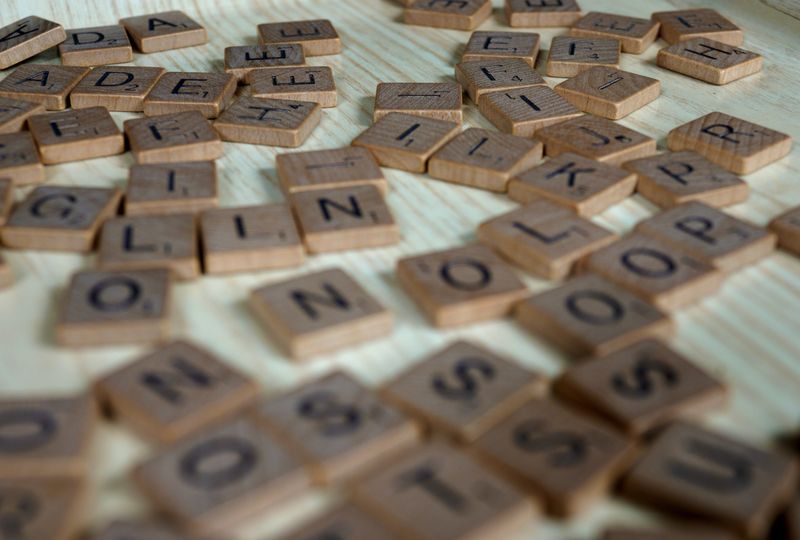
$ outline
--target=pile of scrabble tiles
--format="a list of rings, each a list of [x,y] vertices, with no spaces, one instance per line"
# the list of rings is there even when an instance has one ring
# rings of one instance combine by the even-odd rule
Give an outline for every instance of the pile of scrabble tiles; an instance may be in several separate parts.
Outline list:
[[[737,219],[720,208],[747,200],[749,187],[740,177],[784,157],[792,146],[788,135],[717,111],[670,131],[667,152],[656,153],[656,140],[614,122],[659,99],[660,81],[618,69],[620,54],[641,54],[660,36],[670,45],[659,52],[658,66],[713,84],[727,84],[762,70],[762,56],[742,48],[744,32],[712,9],[660,12],[645,20],[607,13],[582,13],[574,0],[505,0],[510,27],[570,27],[551,42],[545,73],[567,79],[551,89],[535,69],[541,37],[533,32],[475,31],[450,82],[386,82],[376,88],[373,124],[346,148],[279,154],[275,166],[288,203],[218,209],[216,160],[223,152],[222,141],[285,147],[299,147],[322,119],[321,109],[338,104],[332,69],[305,65],[305,57],[341,53],[340,37],[327,19],[259,24],[260,45],[226,48],[223,73],[166,72],[162,68],[113,65],[133,60],[133,48],[146,53],[206,43],[206,29],[181,11],[129,17],[112,26],[71,30],[33,16],[0,28],[0,69],[14,68],[0,83],[0,237],[8,249],[96,252],[97,269],[75,273],[61,301],[55,336],[61,347],[168,342],[171,282],[216,274],[299,267],[308,255],[392,245],[401,237],[384,196],[388,189],[382,166],[507,195],[522,206],[481,224],[475,244],[398,260],[396,279],[436,327],[447,328],[513,315],[520,323],[578,360],[552,381],[483,347],[461,340],[433,353],[376,390],[344,372],[338,371],[281,395],[263,397],[258,383],[195,344],[176,339],[102,377],[85,396],[0,399],[0,539],[67,540],[87,530],[85,499],[92,435],[100,414],[125,423],[158,448],[131,476],[156,510],[150,518],[114,521],[90,536],[102,540],[225,538],[243,521],[322,485],[340,491],[339,504],[285,539],[503,539],[542,514],[572,518],[613,492],[675,516],[668,530],[608,529],[604,540],[764,538],[777,517],[787,510],[787,533],[800,538],[796,458],[739,441],[697,423],[702,412],[725,403],[726,385],[665,345],[673,331],[672,313],[716,292],[724,278],[781,247],[800,256],[800,208],[776,218],[767,230]],[[343,270],[331,269],[265,285],[252,291],[252,312],[290,357],[303,360],[391,334],[394,316]],[[126,190],[41,185],[16,202],[14,188],[44,182],[46,165],[119,154],[129,149],[134,158]],[[492,13],[490,0],[407,0],[404,21],[411,24],[473,31]],[[664,210],[621,238],[589,219],[636,192]],[[498,130],[461,129],[463,92]],[[532,296],[512,267],[561,283]],[[57,45],[63,65],[19,64]],[[143,112],[119,129],[108,111]],[[2,285],[14,286],[9,268],[0,260]]]

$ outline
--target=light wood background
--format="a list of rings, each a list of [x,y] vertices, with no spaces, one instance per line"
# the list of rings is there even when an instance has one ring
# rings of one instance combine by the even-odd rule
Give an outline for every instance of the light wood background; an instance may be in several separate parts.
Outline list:
[[[251,288],[283,278],[295,272],[268,272],[202,279],[176,286],[173,335],[192,338],[261,381],[267,394],[277,392],[336,368],[347,368],[370,384],[378,384],[435,349],[459,337],[467,337],[513,357],[528,367],[555,375],[569,359],[507,319],[444,332],[431,328],[399,286],[393,273],[397,258],[474,241],[477,224],[514,206],[506,197],[436,181],[426,177],[385,169],[392,190],[388,200],[400,224],[404,240],[396,247],[311,257],[302,272],[336,265],[347,270],[398,315],[393,337],[296,365],[283,355],[257,325],[245,302]],[[180,8],[209,28],[210,42],[204,46],[146,55],[136,54],[135,65],[160,65],[170,70],[199,71],[222,70],[223,47],[256,42],[256,23],[307,18],[330,18],[343,37],[342,55],[311,58],[309,62],[333,67],[340,92],[340,107],[325,110],[323,122],[304,146],[303,150],[344,146],[370,124],[374,90],[379,81],[448,81],[469,33],[402,25],[400,5],[387,0],[6,0],[0,13],[0,27],[31,13],[56,20],[71,28],[115,23],[120,17]],[[777,253],[731,277],[718,294],[678,314],[674,347],[726,380],[732,389],[728,406],[708,418],[709,423],[759,443],[769,443],[777,435],[797,428],[800,415],[800,259]],[[580,0],[584,10],[604,10],[649,18],[650,11],[714,6],[745,29],[745,47],[766,55],[763,73],[720,88],[659,69],[654,60],[661,41],[639,56],[623,54],[622,68],[663,80],[663,96],[621,123],[657,138],[662,149],[669,129],[717,109],[800,137],[798,90],[800,86],[800,21],[754,0]],[[93,267],[94,256],[6,251],[18,282],[0,295],[0,393],[4,395],[69,393],[86,389],[92,380],[147,350],[137,346],[73,351],[57,348],[53,341],[54,316],[59,296],[73,271]],[[129,468],[153,450],[128,430],[105,423],[97,434],[89,521],[98,525],[112,517],[147,512],[147,505],[126,479]],[[278,149],[228,143],[220,163],[222,206],[282,201],[273,163]],[[748,202],[729,209],[730,213],[762,225],[783,210],[800,203],[800,145],[791,156],[747,177],[753,192]],[[587,538],[610,522],[640,523],[656,517],[615,498],[568,524],[547,521],[522,533],[519,538],[575,538]],[[47,167],[48,184],[123,187],[132,157],[128,155]],[[294,520],[323,508],[329,495],[319,491],[237,531],[242,539],[271,538]],[[657,209],[637,195],[596,218],[598,222],[622,233]],[[464,118],[467,126],[491,127],[469,103]],[[482,29],[505,28],[498,0],[497,9]],[[565,29],[541,29],[543,48]],[[525,276],[533,291],[553,284]],[[34,59],[38,62],[59,62],[52,51]],[[120,123],[131,115],[114,114]]]

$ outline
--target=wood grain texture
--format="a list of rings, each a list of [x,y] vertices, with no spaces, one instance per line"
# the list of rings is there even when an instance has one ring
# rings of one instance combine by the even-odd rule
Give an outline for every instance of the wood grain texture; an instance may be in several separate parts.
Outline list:
[[[259,327],[245,304],[250,290],[268,281],[295,275],[298,270],[272,271],[201,279],[175,288],[172,322],[177,333],[195,340],[259,380],[269,394],[293,387],[315,375],[343,366],[370,384],[378,384],[461,336],[515,358],[530,368],[553,374],[567,366],[566,356],[511,321],[500,320],[443,333],[429,325],[394,279],[396,258],[473,242],[477,224],[517,206],[506,197],[392,169],[383,169],[392,186],[388,199],[404,237],[397,246],[369,251],[309,257],[303,272],[336,265],[345,269],[396,314],[397,326],[393,336],[302,364],[291,363]],[[314,150],[346,145],[371,124],[376,84],[385,81],[452,82],[452,70],[470,33],[408,26],[399,22],[404,6],[391,0],[232,0],[223,6],[199,0],[86,0],[80,5],[59,0],[10,0],[4,4],[3,21],[13,21],[34,13],[73,28],[114,24],[119,18],[179,8],[208,28],[210,42],[204,46],[135,56],[136,66],[161,66],[171,71],[221,71],[225,47],[257,44],[256,23],[329,18],[341,34],[344,49],[341,55],[309,58],[309,64],[334,67],[340,94],[340,106],[327,110],[320,126],[301,149]],[[765,443],[780,433],[797,430],[797,390],[800,380],[796,314],[800,301],[800,260],[779,251],[729,278],[719,293],[677,315],[677,333],[669,345],[727,382],[732,388],[730,403],[710,416],[710,423],[757,443]],[[800,50],[800,22],[757,2],[713,0],[584,0],[583,8],[649,18],[651,11],[696,7],[717,8],[746,31],[745,47],[765,56],[765,71],[721,88],[656,67],[657,50],[667,45],[661,40],[641,55],[623,54],[619,68],[662,80],[663,93],[655,105],[636,112],[619,123],[658,139],[661,150],[668,130],[722,107],[724,111],[800,138],[800,128],[791,112],[793,95],[800,82],[800,68],[792,51]],[[92,267],[92,258],[73,254],[15,251],[5,253],[18,282],[0,294],[0,319],[14,322],[0,325],[5,376],[0,379],[0,391],[22,393],[79,391],[95,378],[150,350],[142,345],[74,351],[54,347],[52,335],[56,295],[63,291],[72,272]],[[95,473],[90,494],[91,522],[97,525],[144,510],[143,499],[127,480],[129,469],[151,451],[128,431],[103,422],[98,432]],[[225,154],[219,161],[221,206],[235,206],[283,202],[273,158],[284,149],[225,143]],[[760,225],[800,202],[800,150],[797,145],[790,156],[746,177],[751,187],[750,199],[725,211]],[[589,538],[612,522],[655,526],[655,519],[619,498],[601,502],[592,513],[568,523],[546,520],[521,530],[518,538]],[[123,188],[132,160],[129,154],[46,168],[48,184]],[[277,515],[267,516],[235,531],[237,537],[248,540],[270,539],[328,503],[324,495],[314,494]],[[593,219],[617,233],[625,232],[658,209],[638,194]],[[465,126],[492,128],[470,102],[464,109]],[[479,30],[509,30],[496,0],[495,13]],[[538,28],[544,48],[566,28]],[[534,291],[553,284],[519,273]],[[50,52],[33,60],[53,64],[59,60]],[[137,114],[111,113],[118,123]],[[546,78],[551,87],[562,80]],[[19,188],[17,199],[29,188]]]

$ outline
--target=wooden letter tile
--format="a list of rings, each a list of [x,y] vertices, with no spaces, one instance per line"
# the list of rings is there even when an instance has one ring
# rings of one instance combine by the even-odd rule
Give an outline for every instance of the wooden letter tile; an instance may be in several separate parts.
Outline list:
[[[83,395],[67,398],[0,398],[0,479],[62,476],[67,477],[79,477],[88,473],[89,455],[96,419],[96,410],[91,396]],[[5,536],[7,529],[1,529]]]
[[[522,59],[532,67],[535,67],[540,45],[540,37],[539,33],[519,32],[487,31],[477,31],[472,34],[467,44],[462,57],[462,62],[468,62],[482,60],[494,60],[514,58]]]
[[[397,277],[400,283],[434,325],[443,328],[463,325],[502,317],[508,314],[516,303],[528,294],[528,290],[515,274],[512,269],[488,248],[481,245],[471,245],[463,247],[405,258],[397,262]]]
[[[394,407],[382,402],[374,392],[361,385],[357,380],[342,372],[336,372],[283,395],[271,398],[259,405],[255,413],[258,419],[274,430],[294,449],[297,456],[309,467],[313,478],[317,483],[328,484],[350,478],[409,448],[417,443],[418,431],[415,423]]]
[[[154,86],[165,70],[159,67],[120,66],[104,67],[100,66],[94,69],[75,86],[70,95],[70,102],[73,109],[101,106],[106,108],[110,111],[133,112],[142,112],[144,108],[144,99]]]
[[[134,165],[130,167],[125,200],[125,215],[139,215],[194,213],[216,207],[218,203],[217,172],[215,162],[191,162],[160,165]]]
[[[583,115],[580,111],[547,86],[534,86],[506,91],[492,92],[484,95],[479,106],[481,113],[501,131],[519,136],[530,137],[540,128],[559,123]]]
[[[84,518],[83,514],[86,508],[86,491],[84,482],[80,480],[60,478],[36,479],[23,479],[0,480],[0,498],[3,502],[3,537],[15,540],[70,540],[76,537],[83,524]]]
[[[214,123],[214,128],[225,141],[285,147],[296,147],[301,145],[318,125],[322,117],[321,106],[316,102],[240,97],[224,111]]]
[[[377,88],[373,116],[375,123],[384,116],[393,112],[398,112],[458,123],[462,123],[462,87],[456,83],[378,83]]]
[[[124,122],[124,127],[135,161],[140,164],[194,161],[211,161],[223,156],[223,144],[218,134],[206,118],[198,111],[185,112],[154,117],[128,120]]]
[[[627,161],[654,154],[656,150],[656,140],[609,120],[589,115],[584,116],[544,128],[536,132],[535,137],[544,143],[547,156],[554,157],[566,152],[571,152],[585,157],[614,165],[618,165]]]
[[[95,384],[95,391],[100,401],[109,409],[113,416],[123,420],[148,437],[161,443],[173,442],[221,420],[255,403],[259,392],[258,384],[202,348],[185,341],[175,341],[106,375]]]
[[[581,216],[593,216],[624,200],[634,193],[637,180],[636,175],[618,167],[570,153],[564,153],[548,160],[542,164],[513,178],[509,184],[508,193],[512,200],[525,203],[541,199],[545,199],[569,208]]]
[[[28,118],[32,115],[44,112],[44,105],[41,103],[10,98],[0,97],[0,134],[12,133],[20,131],[26,124]]]
[[[723,85],[760,72],[763,66],[763,57],[756,53],[728,45],[724,43],[703,37],[678,43],[660,50],[656,59],[659,66],[703,81],[718,85]]]
[[[603,66],[615,69],[619,67],[620,55],[620,41],[616,39],[600,38],[589,38],[570,36],[555,36],[552,41],[546,66],[547,75],[553,77],[572,77],[592,67]]]
[[[461,30],[471,30],[477,27],[490,17],[492,10],[492,0],[418,0],[405,8],[403,20],[406,24]]]
[[[638,224],[636,230],[641,233],[671,244],[712,265],[725,272],[731,272],[761,261],[774,251],[776,244],[776,236],[769,231],[729,215],[721,211],[699,202],[690,202],[660,213]]]
[[[216,118],[231,102],[237,86],[236,78],[232,75],[225,73],[183,72],[167,72],[161,76],[144,100],[144,115],[152,116],[182,112],[192,110],[200,111],[207,118]]]
[[[305,65],[305,56],[302,45],[298,43],[274,44],[226,47],[224,53],[224,68],[226,72],[235,76],[239,82],[244,82],[246,75],[253,70],[261,68]]]
[[[724,113],[712,112],[705,116],[676,128],[669,132],[667,141],[669,149],[674,151],[693,150],[703,155],[713,162],[737,174],[748,174],[784,157],[791,151],[792,140],[790,136]]]
[[[387,310],[346,273],[338,269],[328,269],[311,274],[307,274],[277,283],[271,283],[253,291],[251,295],[251,304],[256,314],[280,345],[296,359],[303,359],[385,336],[392,332],[394,321],[392,313]]]
[[[169,272],[162,269],[125,272],[108,272],[84,271],[74,274],[62,302],[56,329],[57,342],[61,345],[72,346],[131,344],[139,344],[164,340],[169,332],[170,289],[171,285]]]
[[[10,266],[1,253],[0,256],[0,289],[9,288],[14,282],[14,275]]]
[[[279,540],[319,540],[323,539],[350,540],[400,540],[399,536],[390,530],[382,523],[354,504],[344,504],[318,518],[311,523],[280,537]]]
[[[68,30],[66,40],[58,46],[62,64],[69,66],[97,66],[129,62],[133,60],[133,50],[125,29],[122,25],[106,26]]]
[[[30,58],[62,42],[67,38],[64,28],[60,24],[34,16],[30,16],[0,28],[0,71],[12,66]]]
[[[606,354],[625,347],[647,337],[668,339],[673,333],[672,322],[664,313],[618,286],[596,275],[590,274],[573,279],[554,289],[537,294],[520,303],[516,310],[516,318],[526,327],[553,342],[572,355],[581,356]]]
[[[515,27],[568,27],[581,18],[581,10],[576,0],[505,0],[505,14],[510,26]]]
[[[43,182],[45,178],[45,171],[37,147],[31,134],[26,132],[0,134],[0,177],[10,179],[14,186],[19,186]]]
[[[172,527],[165,523],[159,521],[137,520],[115,520],[90,537],[90,540],[192,540],[180,534]]]
[[[800,207],[795,207],[783,213],[772,220],[769,225],[770,230],[776,234],[778,238],[779,246],[783,249],[798,255],[800,255]]]
[[[673,527],[669,529],[661,530],[627,527],[612,527],[607,529],[598,540],[735,540],[738,538],[722,530],[715,528],[703,526],[686,527],[682,526],[679,528]]]
[[[661,84],[659,80],[603,66],[599,66],[587,70],[556,86],[555,90],[568,101],[582,111],[598,116],[614,120],[620,119],[656,100],[661,92]]]
[[[429,173],[431,177],[442,180],[497,192],[505,192],[509,181],[514,175],[533,166],[541,161],[543,147],[541,143],[525,138],[478,128],[469,128],[454,138],[432,156],[429,162]]]
[[[749,195],[749,187],[741,178],[710,161],[696,152],[686,151],[682,152],[669,152],[623,163],[624,168],[638,175],[637,191],[644,197],[660,207],[667,208],[690,201],[698,201],[716,207],[727,206],[745,201]]]
[[[612,354],[571,366],[553,383],[557,394],[594,413],[598,413],[632,435],[639,436],[655,428],[661,427],[675,418],[703,412],[724,401],[726,390],[722,383],[662,343],[656,340],[645,340]]]
[[[337,107],[338,99],[336,85],[332,69],[326,66],[300,66],[292,67],[261,68],[250,72],[245,76],[250,86],[251,97],[255,97],[316,102],[325,108]]]
[[[463,442],[472,442],[525,402],[545,392],[545,378],[539,374],[526,370],[514,362],[480,346],[464,341],[459,341],[435,353],[386,384],[382,391],[382,396],[420,418],[435,429]]]
[[[703,8],[699,9],[656,12],[652,14],[653,21],[660,23],[660,37],[668,43],[673,44],[699,37],[706,37],[733,46],[741,46],[745,37],[742,30],[715,10]]]
[[[122,195],[118,189],[63,186],[39,186],[29,193],[27,197],[14,208],[0,234],[5,246],[21,249],[50,250],[88,252],[94,249],[97,234],[103,222],[116,214]]]
[[[455,77],[476,105],[480,105],[481,97],[490,92],[502,91],[533,86],[546,86],[546,82],[536,70],[523,60],[518,58],[509,59],[492,59],[463,62],[455,66]]]
[[[633,448],[632,442],[626,437],[551,400],[535,399],[520,408],[478,440],[474,446],[479,454],[522,487],[534,492],[544,500],[547,512],[557,516],[570,516],[580,512],[608,491],[618,475],[630,460]]]
[[[74,110],[31,116],[28,121],[30,131],[36,141],[43,163],[54,164],[84,160],[120,154],[125,151],[125,140],[122,133],[105,107],[93,107],[85,109]]]
[[[519,528],[530,523],[535,515],[532,502],[510,484],[488,471],[473,459],[453,448],[440,442],[423,446],[396,462],[371,475],[355,487],[355,496],[358,501],[386,522],[401,531],[402,537],[423,540],[460,540],[467,539],[484,540],[506,538],[518,532]]]
[[[11,212],[12,205],[14,202],[14,186],[13,181],[9,178],[0,178],[0,227],[5,224]]]
[[[283,192],[289,194],[304,190],[323,189],[359,185],[373,185],[385,193],[389,186],[379,166],[369,151],[363,148],[346,147],[339,149],[281,154],[276,156],[276,170]]]
[[[197,249],[197,238],[194,214],[176,214],[172,215],[134,216],[118,217],[107,220],[102,227],[98,250],[97,263],[99,268],[105,270],[132,270],[148,268],[167,268],[173,271],[176,277],[182,280],[193,279],[200,273]]]
[[[201,235],[204,254],[204,271],[209,274],[217,274],[235,272],[246,272],[299,266],[305,261],[305,254],[301,240],[288,206],[283,204],[271,204],[266,205],[232,208],[223,208],[205,211],[200,216]]]
[[[182,440],[167,447],[135,469],[134,478],[147,496],[151,498],[167,516],[181,525],[186,532],[197,535],[209,535],[228,532],[242,520],[260,513],[278,503],[298,494],[308,487],[309,481],[300,464],[278,441],[251,421],[240,419]]]
[[[71,91],[85,75],[90,72],[90,68],[67,66],[55,66],[39,64],[28,64],[17,68],[0,82],[0,97],[10,98],[34,102],[43,104],[46,110],[62,110],[67,108],[67,97]]]
[[[777,513],[788,503],[796,488],[796,465],[790,457],[757,448],[689,423],[679,422],[667,428],[646,452],[625,479],[623,490],[631,496],[655,504],[660,508],[668,508],[715,521],[749,538],[764,538]]]
[[[655,41],[658,36],[660,24],[650,20],[609,13],[595,12],[589,12],[572,26],[569,34],[573,36],[586,37],[612,38],[620,41],[622,52],[637,54],[641,54]]]
[[[341,40],[330,20],[306,20],[298,21],[258,24],[259,44],[300,44],[303,49],[305,56],[317,56],[337,54],[341,52]]]
[[[181,11],[171,11],[126,18],[119,21],[125,28],[139,51],[143,53],[149,53],[204,44],[208,41],[206,30],[200,25]]]
[[[381,166],[425,174],[429,158],[450,139],[460,132],[460,124],[411,114],[397,113],[389,113],[378,120],[370,127],[353,140],[352,146],[367,148]]]
[[[537,201],[487,221],[480,225],[476,234],[480,241],[493,249],[506,259],[526,270],[550,280],[564,279],[572,273],[577,263],[590,253],[608,245],[618,239],[615,234],[585,218],[576,216],[561,206],[547,201]]]

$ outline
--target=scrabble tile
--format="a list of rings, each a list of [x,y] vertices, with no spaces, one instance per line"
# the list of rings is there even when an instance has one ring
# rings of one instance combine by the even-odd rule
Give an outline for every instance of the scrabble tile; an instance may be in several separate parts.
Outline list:
[[[703,8],[699,9],[658,12],[652,13],[652,20],[661,24],[659,36],[669,44],[673,44],[699,37],[706,37],[733,46],[741,46],[745,36],[740,28],[715,10]]]
[[[587,219],[575,215],[559,205],[542,199],[486,221],[479,226],[477,234],[479,240],[497,252],[505,259],[514,263],[525,270],[550,280],[562,280],[571,274],[579,261],[592,252],[608,245],[618,239],[617,235]]]
[[[165,523],[140,519],[138,520],[115,520],[107,525],[90,537],[90,540],[191,540],[178,532],[172,527]]]
[[[322,116],[320,104],[313,102],[244,97],[240,97],[224,111],[214,123],[214,128],[225,141],[285,147],[296,147],[301,145],[318,125]]]
[[[507,538],[532,521],[535,515],[533,503],[513,486],[484,468],[472,458],[445,444],[435,443],[422,446],[402,459],[382,468],[354,487],[356,499],[375,515],[401,532],[402,537],[424,540],[447,540],[468,539],[482,540]]]
[[[525,203],[545,199],[568,208],[581,216],[594,216],[612,206],[621,202],[633,194],[637,181],[636,175],[620,168],[572,153],[564,153],[514,177],[509,184],[508,193],[512,200]]]
[[[589,115],[581,117],[544,128],[536,132],[535,138],[544,143],[547,156],[554,157],[566,152],[570,152],[589,158],[614,165],[618,165],[624,162],[654,154],[656,150],[656,142],[653,138],[608,120]]]
[[[796,540],[800,539],[800,495],[796,495],[787,512],[786,518],[788,531],[792,540]]]
[[[656,79],[603,66],[599,66],[587,70],[559,84],[555,89],[566,100],[582,111],[608,119],[618,120],[654,101],[661,95],[661,83]]]
[[[96,422],[95,406],[89,395],[79,395],[60,398],[41,397],[7,398],[0,399],[0,431],[4,435],[0,439],[0,477],[4,480],[11,478],[60,477],[80,477],[88,472],[90,446]]]
[[[305,56],[302,45],[298,43],[289,43],[285,44],[270,44],[226,47],[224,53],[224,72],[234,75],[238,81],[243,82],[247,74],[253,70],[260,68],[305,65]]]
[[[748,174],[784,157],[791,151],[792,140],[790,136],[742,119],[719,112],[712,112],[698,119],[673,129],[668,135],[667,142],[669,149],[673,151],[692,150],[702,154],[711,161],[737,174]]]
[[[297,459],[272,436],[249,420],[239,419],[181,440],[161,450],[134,470],[134,480],[147,496],[155,502],[163,513],[179,524],[185,532],[197,535],[208,535],[227,532],[246,518],[257,515],[275,504],[300,493],[308,487],[309,481]]]
[[[703,526],[701,527],[684,527],[659,530],[628,527],[613,527],[606,530],[599,540],[736,540],[736,537],[724,531],[710,527]]]
[[[636,231],[673,245],[725,272],[732,272],[762,260],[774,251],[776,244],[776,236],[768,230],[734,217],[714,208],[699,202],[690,202],[660,213],[637,224]]]
[[[290,195],[291,206],[309,253],[323,253],[386,246],[400,242],[400,231],[380,190],[371,185],[357,185],[339,188],[301,191]]]
[[[307,20],[258,24],[259,44],[298,44],[302,46],[305,56],[315,56],[339,54],[341,50],[341,40],[330,20],[324,19],[320,20]]]
[[[697,201],[716,207],[720,207],[744,202],[749,197],[749,186],[741,178],[710,161],[696,152],[684,151],[682,152],[668,152],[626,162],[622,166],[627,170],[636,173],[638,178],[637,191],[644,197],[659,207],[666,208],[692,201]]]
[[[460,30],[471,30],[477,27],[490,17],[492,12],[492,5],[491,0],[418,0],[405,8],[403,16],[403,22],[410,25],[417,25],[440,28],[446,28]]]
[[[253,291],[251,295],[251,305],[257,316],[281,347],[296,359],[303,359],[385,336],[391,333],[393,328],[393,315],[346,273],[338,269],[328,269],[266,285]]]
[[[85,109],[73,110],[31,116],[28,121],[30,132],[34,137],[44,164],[54,164],[84,160],[120,154],[125,151],[125,138],[108,111],[103,107],[94,107]]]
[[[781,214],[772,220],[769,225],[769,229],[777,235],[780,248],[796,254],[800,255],[800,208],[795,207]]]
[[[256,407],[256,417],[274,431],[295,450],[294,455],[298,456],[310,469],[312,477],[317,483],[328,484],[356,476],[405,451],[417,443],[418,431],[414,422],[394,407],[382,402],[374,392],[343,372],[334,373],[306,384],[285,394],[270,398]]]
[[[619,67],[620,57],[620,41],[616,39],[600,38],[590,38],[570,36],[555,36],[552,41],[546,66],[546,75],[553,77],[572,77],[592,67],[603,66],[615,69]]]
[[[6,223],[7,219],[10,214],[14,198],[13,181],[9,178],[0,178],[0,227]]]
[[[625,436],[566,407],[548,399],[534,399],[518,409],[507,418],[476,441],[475,448],[481,456],[528,491],[532,491],[544,501],[547,512],[557,516],[572,516],[584,510],[608,491],[632,457],[633,442]]]
[[[135,161],[140,164],[194,161],[210,161],[220,158],[223,153],[223,146],[219,135],[198,110],[146,118],[126,120],[123,125]]]
[[[194,213],[216,207],[218,203],[217,170],[214,161],[166,164],[134,165],[130,166],[125,197],[125,214],[130,216],[141,215]]]
[[[493,124],[503,132],[525,137],[531,137],[540,128],[559,123],[583,115],[580,111],[547,86],[535,86],[524,88],[493,92],[484,95],[479,106],[481,113]]]
[[[289,194],[306,190],[325,189],[361,185],[373,185],[385,193],[389,186],[379,166],[368,150],[363,148],[345,147],[345,148],[281,154],[276,156],[276,170],[283,192]]]
[[[604,355],[623,348],[648,337],[667,339],[673,334],[672,322],[666,314],[620,287],[597,275],[589,274],[569,280],[559,287],[535,295],[520,303],[516,310],[516,317],[522,325],[546,338],[573,356]]]
[[[465,90],[476,105],[480,105],[481,97],[490,92],[503,91],[534,86],[546,86],[546,82],[536,70],[523,60],[518,58],[500,59],[478,60],[457,64],[455,68],[455,77],[458,82]]]
[[[380,166],[420,173],[426,173],[429,158],[450,139],[460,132],[460,125],[454,122],[444,121],[412,114],[396,113],[389,113],[378,120],[351,142],[353,146],[366,148],[373,156]]]
[[[103,376],[94,386],[98,399],[113,416],[124,421],[149,438],[163,444],[173,442],[218,422],[254,404],[260,391],[258,384],[235,368],[229,366],[210,352],[187,341],[174,341]]]
[[[723,274],[711,264],[683,249],[657,239],[638,233],[634,233],[611,245],[595,252],[586,259],[586,268],[625,288],[661,309],[668,311],[677,310],[692,304],[716,292],[722,283]]]
[[[203,212],[200,216],[200,223],[205,273],[212,274],[264,270],[299,266],[305,261],[305,254],[301,239],[288,206],[284,204],[269,204],[265,205],[230,208],[220,208]]]
[[[726,391],[724,385],[715,378],[657,340],[645,340],[612,354],[568,367],[554,383],[555,393],[571,402],[612,422],[618,427],[631,435],[640,436],[653,429],[662,427],[677,417],[684,417],[702,412],[723,403]]]
[[[655,41],[659,34],[660,23],[649,20],[611,13],[599,12],[590,12],[574,23],[568,33],[573,36],[584,37],[614,38],[621,42],[621,49],[623,53],[641,54]]]
[[[723,85],[760,72],[763,66],[763,57],[756,53],[703,37],[699,37],[670,46],[660,50],[657,57],[657,62],[659,66],[703,81],[718,85]]]
[[[236,78],[232,75],[225,73],[183,72],[167,72],[160,77],[152,89],[144,99],[144,115],[153,116],[195,110],[201,112],[205,118],[216,118],[232,101],[237,85]]]
[[[152,215],[116,217],[107,220],[103,225],[98,246],[97,265],[101,270],[132,270],[152,268],[166,268],[172,271],[178,279],[187,280],[196,278],[200,274],[195,216],[191,214],[175,214],[173,215]]]
[[[94,69],[75,86],[70,95],[70,102],[73,109],[101,106],[106,108],[110,111],[131,112],[143,112],[145,99],[165,70],[159,67],[117,66],[105,67],[101,66]]]
[[[133,50],[125,29],[121,24],[108,26],[74,29],[67,30],[66,40],[57,46],[60,54],[62,65],[73,66],[97,66],[129,62],[133,60]]]
[[[382,396],[422,420],[431,427],[463,442],[472,442],[525,402],[535,396],[544,394],[546,379],[541,375],[523,368],[517,363],[480,346],[464,341],[458,341],[437,351],[390,381],[383,387]]]
[[[66,39],[66,34],[63,27],[59,24],[36,16],[29,16],[0,28],[0,70],[6,69],[57,45]]]
[[[791,458],[778,453],[760,449],[689,423],[677,422],[663,431],[628,474],[622,487],[625,493],[642,501],[657,504],[659,508],[688,512],[701,518],[715,521],[749,538],[763,538],[774,518],[794,493],[797,469]]]
[[[0,98],[10,98],[34,102],[43,104],[46,110],[62,110],[67,108],[67,97],[71,91],[85,75],[89,73],[89,67],[59,66],[36,64],[29,64],[18,67],[0,82]]]
[[[398,112],[458,123],[462,123],[462,87],[456,83],[446,82],[444,83],[381,83],[377,85],[373,117],[374,123],[390,113]]]
[[[453,327],[502,317],[508,314],[516,303],[528,295],[528,290],[509,267],[487,247],[480,245],[469,245],[462,247],[424,254],[400,259],[397,264],[397,278],[405,290],[434,325],[442,328]]]
[[[494,60],[516,58],[522,59],[532,67],[535,66],[540,46],[540,37],[539,33],[521,32],[487,31],[476,31],[471,35],[460,61],[467,62],[482,60]]]
[[[399,536],[385,525],[353,503],[341,505],[318,518],[312,522],[279,538],[283,540],[310,540],[330,538],[340,540],[401,540]]]
[[[469,128],[451,140],[431,157],[429,164],[429,173],[432,178],[497,192],[505,192],[509,181],[513,176],[541,161],[543,146],[538,142],[525,138],[478,128]]]
[[[505,0],[505,14],[510,26],[515,27],[566,27],[571,25],[581,17],[580,8],[576,0]]]
[[[337,90],[332,68],[325,66],[298,66],[296,67],[286,67],[264,68],[254,70],[247,74],[246,78],[250,86],[250,93],[252,97],[295,100],[315,102],[326,108],[336,107],[338,102]]]
[[[169,272],[163,269],[101,272],[95,271],[83,271],[73,274],[59,311],[56,329],[56,340],[59,345],[70,346],[137,344],[164,340],[169,332],[169,321],[171,281]]]
[[[44,112],[44,105],[41,103],[10,98],[0,97],[0,134],[12,133],[20,131],[26,124],[28,118],[32,115]]]
[[[14,282],[14,275],[12,270],[10,266],[1,253],[0,254],[0,289],[7,288],[12,286]]]
[[[45,178],[45,173],[43,165],[33,138],[29,132],[0,134],[0,176],[11,180],[14,186],[41,183]]]
[[[94,249],[96,238],[102,223],[116,214],[122,195],[119,189],[111,188],[98,188],[63,186],[39,186],[32,191],[14,208],[0,234],[4,245],[12,248],[25,249],[88,252]]]
[[[181,11],[170,11],[126,18],[119,21],[125,28],[139,51],[143,53],[150,53],[205,44],[208,40],[206,29]]]
[[[61,478],[0,480],[0,498],[3,502],[3,537],[16,540],[71,540],[81,529],[86,507],[86,492],[85,485],[81,480]]]

